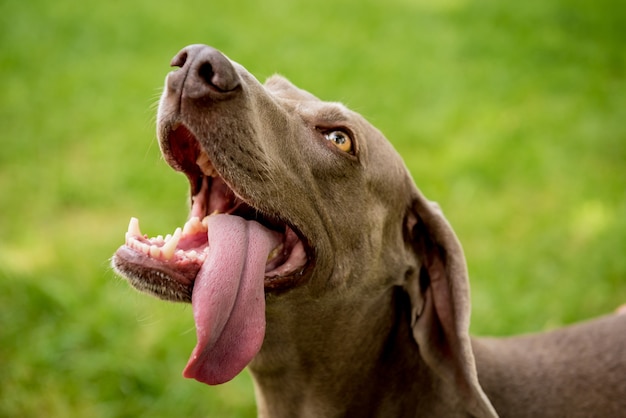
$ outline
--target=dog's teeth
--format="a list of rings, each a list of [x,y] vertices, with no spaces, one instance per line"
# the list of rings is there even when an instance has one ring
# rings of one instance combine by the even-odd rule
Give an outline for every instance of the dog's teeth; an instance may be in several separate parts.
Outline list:
[[[207,153],[203,151],[202,151],[198,157],[196,161],[196,162],[198,165],[202,165],[208,161],[210,160],[210,159]]]
[[[187,221],[184,225],[182,231],[182,232],[184,235],[188,235],[190,233],[191,227],[191,223],[192,219],[196,219],[196,217],[193,217]]]
[[[267,260],[268,262],[277,256],[283,251],[284,247],[285,246],[281,243],[271,251],[268,255]]]
[[[210,163],[206,163],[205,165],[200,166],[200,168],[203,174],[209,177],[215,177],[215,171],[213,167]]]
[[[211,177],[215,177],[216,173],[214,168],[210,162],[207,162],[205,165],[201,166],[201,169],[204,175]]]
[[[150,245],[144,243],[140,243],[138,242],[137,244],[140,251],[146,255],[150,255]]]
[[[166,240],[165,244],[160,248],[162,256],[167,260],[171,260],[174,255],[177,246],[179,242],[182,235],[182,231],[181,228],[177,228],[173,235],[169,240]]]
[[[140,232],[139,222],[137,218],[131,217],[129,224],[128,229],[126,236],[127,239],[131,237],[141,237],[142,235],[141,230]]]
[[[150,255],[150,245],[145,243],[145,242],[138,241],[134,239],[130,239],[129,241],[128,239],[128,246],[137,251],[146,255]]]
[[[204,152],[202,152],[198,157],[196,161],[196,163],[201,170],[203,174],[210,177],[214,177],[215,175],[215,170],[212,164],[208,155]]]
[[[204,231],[203,230],[203,225],[200,221],[199,218],[194,216],[186,222],[183,228],[183,235],[187,235],[196,233]]]
[[[149,253],[150,257],[154,258],[158,258],[160,254],[161,251],[159,247],[155,245],[151,245],[149,248]]]

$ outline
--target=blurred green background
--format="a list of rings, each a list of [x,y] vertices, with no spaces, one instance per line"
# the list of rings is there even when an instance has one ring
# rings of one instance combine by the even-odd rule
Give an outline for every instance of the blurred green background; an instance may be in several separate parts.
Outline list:
[[[423,193],[441,204],[465,247],[473,287],[473,333],[498,335],[541,330],[612,311],[626,300],[626,4],[621,0],[529,0],[521,3],[490,0],[282,1],[155,1],[1,0],[0,15],[0,417],[253,417],[255,412],[251,381],[246,371],[230,384],[212,388],[182,378],[181,372],[196,341],[190,306],[164,303],[133,291],[110,271],[107,260],[123,240],[129,216],[138,216],[146,234],[169,233],[187,217],[187,181],[161,161],[154,134],[155,106],[171,57],[187,43],[209,43],[244,65],[261,80],[277,71],[325,100],[341,100],[376,124],[402,153]]]

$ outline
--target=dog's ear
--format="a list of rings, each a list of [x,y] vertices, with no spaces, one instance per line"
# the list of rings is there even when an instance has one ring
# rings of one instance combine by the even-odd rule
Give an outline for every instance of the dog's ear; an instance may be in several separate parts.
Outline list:
[[[413,336],[419,347],[420,354],[426,363],[430,367],[460,395],[469,413],[476,417],[495,417],[497,414],[479,384],[469,333],[470,300],[468,278],[463,250],[460,244],[438,205],[425,199],[419,192],[415,198],[405,220],[407,237],[416,255],[419,269],[412,274],[407,275],[404,287],[411,301],[411,324]]]

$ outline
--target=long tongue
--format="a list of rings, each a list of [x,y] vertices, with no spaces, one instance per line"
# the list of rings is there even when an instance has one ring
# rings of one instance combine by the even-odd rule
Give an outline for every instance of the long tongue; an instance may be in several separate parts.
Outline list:
[[[265,325],[264,271],[269,252],[279,244],[277,234],[253,221],[248,221],[240,217],[228,215],[214,215],[209,218],[208,228],[210,251],[196,278],[192,296],[192,302],[197,335],[197,344],[182,375],[212,385],[227,382],[236,376],[252,359],[260,349],[264,337]]]

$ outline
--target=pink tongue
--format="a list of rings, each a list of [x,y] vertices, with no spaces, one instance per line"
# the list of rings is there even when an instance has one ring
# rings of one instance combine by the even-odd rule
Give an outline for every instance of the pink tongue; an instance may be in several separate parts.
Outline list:
[[[197,344],[182,375],[212,385],[227,382],[236,376],[252,359],[260,349],[264,337],[265,325],[264,271],[269,252],[279,243],[277,234],[253,221],[248,221],[240,217],[228,215],[214,215],[209,218],[208,228],[210,251],[196,278],[192,296],[192,302],[197,335]]]

